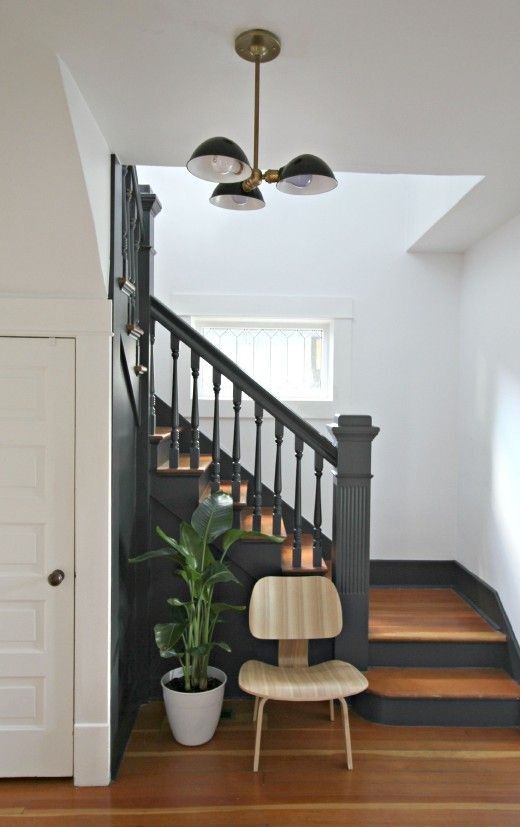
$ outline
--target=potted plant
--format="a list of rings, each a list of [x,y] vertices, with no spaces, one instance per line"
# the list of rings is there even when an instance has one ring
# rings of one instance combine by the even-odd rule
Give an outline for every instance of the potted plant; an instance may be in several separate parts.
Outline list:
[[[203,500],[192,515],[191,523],[181,522],[179,540],[168,536],[158,526],[156,531],[166,545],[162,548],[149,551],[130,560],[132,564],[160,557],[169,557],[174,565],[174,575],[182,579],[187,586],[187,599],[171,598],[167,601],[171,608],[172,616],[170,622],[156,624],[154,628],[155,640],[162,658],[176,657],[181,665],[167,672],[161,679],[164,700],[172,734],[177,741],[185,745],[198,745],[210,740],[214,733],[220,717],[227,677],[223,671],[208,664],[212,650],[217,647],[229,652],[231,647],[224,641],[213,639],[222,612],[241,611],[246,607],[219,602],[214,599],[214,590],[218,583],[239,582],[231,571],[226,557],[231,546],[239,539],[253,536],[280,542],[282,538],[232,528],[233,502],[231,496],[219,491]],[[222,551],[219,556],[215,556],[210,546],[218,541]]]

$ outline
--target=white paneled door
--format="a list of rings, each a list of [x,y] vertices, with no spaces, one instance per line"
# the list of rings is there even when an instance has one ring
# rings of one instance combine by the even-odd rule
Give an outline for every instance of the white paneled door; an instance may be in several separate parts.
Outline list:
[[[73,655],[74,633],[74,420],[75,388],[74,339],[0,338],[0,776],[71,776],[73,769]]]

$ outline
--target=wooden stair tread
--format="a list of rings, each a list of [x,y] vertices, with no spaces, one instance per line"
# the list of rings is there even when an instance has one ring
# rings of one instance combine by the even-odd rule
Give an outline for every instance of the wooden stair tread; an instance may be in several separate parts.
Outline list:
[[[487,643],[505,642],[507,638],[504,633],[495,629],[459,595],[451,588],[394,588],[376,587],[370,589],[369,641],[395,641],[437,642],[441,641]]]
[[[271,507],[262,507],[260,532],[270,535],[273,535],[273,511]],[[253,508],[243,508],[240,513],[240,527],[244,530],[253,531]],[[280,536],[285,538],[287,535],[284,524],[282,519]],[[245,542],[258,542],[258,539],[250,538],[249,540],[245,540]]]
[[[240,508],[247,507],[248,482],[240,482],[240,497],[238,501],[234,502],[234,508]],[[230,481],[220,482],[220,490],[227,494],[231,496],[232,488],[232,482]]]
[[[281,566],[283,574],[315,574],[319,575],[328,573],[328,568],[326,563],[322,558],[321,565],[317,567],[313,566],[313,537],[309,534],[302,534],[301,566],[294,568],[292,562],[293,540],[293,534],[289,534],[281,547]]]
[[[159,443],[165,439],[170,437],[171,432],[171,428],[168,426],[156,426],[154,434],[150,434],[149,437],[150,443],[155,444]]]
[[[180,455],[179,462],[179,467],[175,469],[170,468],[167,461],[157,468],[157,473],[168,476],[200,476],[208,469],[212,462],[212,456],[208,454],[200,454],[199,467],[195,469],[190,468],[190,455],[186,453]]]
[[[368,669],[366,676],[369,682],[368,692],[374,695],[399,698],[423,698],[520,699],[520,685],[502,669],[469,667],[463,668],[432,668],[374,667]]]

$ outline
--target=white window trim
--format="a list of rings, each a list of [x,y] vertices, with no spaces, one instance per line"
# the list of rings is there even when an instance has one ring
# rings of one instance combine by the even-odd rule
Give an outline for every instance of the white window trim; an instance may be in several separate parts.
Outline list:
[[[179,294],[170,296],[170,306],[190,324],[193,318],[238,318],[279,319],[305,321],[325,320],[331,324],[331,340],[332,400],[301,400],[287,401],[287,405],[306,420],[330,420],[338,411],[347,410],[351,396],[351,373],[353,302],[351,298],[338,296],[324,297],[308,296],[238,295]],[[179,376],[183,377],[179,384],[179,401],[181,410],[189,412],[191,408],[191,378],[188,349],[182,347],[179,362]],[[199,400],[200,419],[210,419],[213,415],[213,402],[209,400]],[[231,419],[234,413],[231,400],[220,400],[220,418]],[[243,399],[241,417],[254,419],[254,406],[252,400]],[[337,381],[341,375],[341,392]],[[266,412],[265,417],[271,418]]]

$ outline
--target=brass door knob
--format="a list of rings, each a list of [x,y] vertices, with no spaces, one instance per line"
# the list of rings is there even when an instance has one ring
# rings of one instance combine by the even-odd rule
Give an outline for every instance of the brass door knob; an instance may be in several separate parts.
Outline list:
[[[59,586],[65,578],[65,575],[63,571],[59,569],[57,569],[50,573],[48,577],[48,581],[51,586]]]

